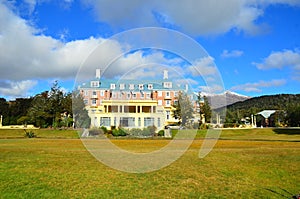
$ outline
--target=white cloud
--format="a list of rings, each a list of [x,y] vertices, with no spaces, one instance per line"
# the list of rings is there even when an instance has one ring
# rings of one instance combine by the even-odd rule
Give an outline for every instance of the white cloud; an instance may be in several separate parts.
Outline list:
[[[122,54],[122,46],[118,42],[109,40],[107,39],[91,37],[86,39],[72,41],[65,43],[51,37],[40,34],[39,30],[31,26],[24,20],[17,16],[3,4],[0,4],[0,71],[1,69],[0,79],[13,80],[25,80],[33,78],[56,78],[67,79],[74,78],[79,67],[98,45],[104,43],[103,46],[102,51],[97,54],[97,60],[91,59],[87,64],[97,67],[101,66],[101,62],[92,62],[94,61],[105,60],[117,54]]]
[[[233,50],[231,51],[225,50],[224,49],[221,55],[221,57],[225,58],[238,57],[242,56],[243,55],[243,51],[239,50]]]
[[[37,81],[31,80],[26,80],[22,81],[10,81],[0,82],[0,95],[4,96],[19,97],[27,97],[29,91],[36,85],[37,85]]]
[[[84,3],[92,8],[99,21],[103,21],[108,23],[114,27],[120,27],[123,29],[138,27],[167,25],[169,27],[177,27],[185,32],[196,35],[221,34],[233,29],[251,34],[256,34],[265,31],[265,25],[261,25],[257,24],[257,19],[264,14],[264,8],[271,4],[286,4],[292,6],[300,6],[300,2],[296,0],[282,0],[264,1],[252,0],[248,1],[244,0],[228,0],[224,1],[214,0],[207,1],[203,0],[169,1],[165,0],[139,1],[139,0],[128,1],[120,0],[85,0]]]
[[[269,56],[263,59],[262,63],[258,63],[254,62],[252,63],[259,69],[280,69],[284,67],[292,67],[297,70],[300,69],[300,51],[284,50],[282,51],[276,52],[272,52]]]
[[[221,85],[216,84],[214,85],[215,84],[208,86],[200,86],[199,89],[201,92],[212,94],[220,93],[224,91],[224,87]]]
[[[274,79],[276,80],[266,81],[262,81],[264,80],[254,83],[248,83],[232,87],[230,90],[235,91],[255,92],[262,92],[262,88],[275,87],[279,87],[285,84],[286,84],[286,80],[282,79]]]
[[[142,51],[137,51],[133,53],[125,54],[128,44],[121,45],[119,42],[111,39],[96,38],[92,37],[86,39],[67,42],[63,42],[48,36],[41,34],[39,30],[29,25],[26,20],[22,19],[16,15],[4,5],[0,3],[0,47],[1,51],[0,56],[0,79],[4,80],[21,81],[31,79],[74,79],[79,68],[82,65],[79,72],[79,79],[86,79],[94,76],[95,68],[101,68],[105,76],[109,78],[116,76],[125,74],[133,68],[150,63],[159,63],[163,65],[173,65],[174,69],[178,70],[175,65],[183,61],[177,57],[171,58],[166,58],[162,52],[158,51],[149,53],[144,55]],[[159,75],[157,71],[149,71],[147,73],[143,73],[138,77],[145,76]],[[111,63],[109,63],[110,60],[115,60]],[[170,77],[173,75],[170,71]]]
[[[257,68],[261,70],[276,69],[282,69],[287,67],[291,69],[291,77],[293,80],[300,81],[300,51],[298,50],[284,50],[282,51],[272,52],[268,57],[264,58],[262,62],[260,63],[253,62],[252,64],[256,66]]]
[[[209,56],[196,60],[189,68],[188,66],[188,71],[194,76],[204,76],[213,75],[217,73],[217,69],[214,63],[214,58],[210,56]]]

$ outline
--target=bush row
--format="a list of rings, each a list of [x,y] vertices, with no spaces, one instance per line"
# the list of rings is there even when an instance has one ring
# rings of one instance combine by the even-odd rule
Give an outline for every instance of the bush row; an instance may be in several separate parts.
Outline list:
[[[149,126],[145,128],[141,129],[137,128],[130,129],[127,129],[120,127],[119,128],[111,127],[111,130],[109,130],[105,127],[103,126],[99,128],[94,128],[89,130],[89,135],[92,136],[97,136],[103,134],[110,134],[117,137],[120,136],[125,136],[142,137],[146,136],[147,137],[156,135],[155,133],[156,131],[156,127],[154,126]],[[157,135],[160,136],[162,136],[164,135],[164,131],[162,130],[160,131],[159,131]]]

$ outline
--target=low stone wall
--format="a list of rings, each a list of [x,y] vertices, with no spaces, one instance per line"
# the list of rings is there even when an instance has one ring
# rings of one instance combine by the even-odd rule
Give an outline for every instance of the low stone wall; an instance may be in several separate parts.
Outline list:
[[[35,125],[10,125],[8,126],[0,126],[0,129],[39,129],[36,127],[33,126]]]

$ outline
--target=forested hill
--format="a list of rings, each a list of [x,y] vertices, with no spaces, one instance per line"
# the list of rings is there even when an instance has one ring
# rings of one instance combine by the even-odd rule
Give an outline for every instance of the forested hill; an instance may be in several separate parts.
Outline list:
[[[228,110],[247,110],[253,112],[251,111],[271,110],[269,109],[276,110],[287,110],[291,108],[300,106],[300,94],[279,94],[277,95],[269,95],[251,98],[247,100],[240,102],[235,103],[228,106],[227,107]]]
[[[240,102],[235,103],[227,106],[225,123],[232,124],[241,123],[243,119],[248,118],[258,113],[263,110],[279,110],[271,116],[268,126],[300,126],[300,94],[279,94],[277,95],[270,95],[251,98],[247,100]],[[264,125],[261,117],[257,117],[257,121],[259,125],[257,126]],[[218,111],[225,110],[223,108],[216,110]]]

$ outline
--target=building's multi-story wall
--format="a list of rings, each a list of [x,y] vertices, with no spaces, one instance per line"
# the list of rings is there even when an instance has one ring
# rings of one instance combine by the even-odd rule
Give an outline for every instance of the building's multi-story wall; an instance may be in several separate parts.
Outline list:
[[[100,78],[100,72],[96,71],[96,78],[79,86],[78,88],[83,96],[85,105],[91,119],[91,126],[96,127],[105,126],[109,128],[112,126],[120,126],[130,128],[142,128],[153,125],[160,129],[169,124],[179,122],[173,115],[174,107],[173,108],[174,103],[177,103],[177,96],[180,91],[187,91],[188,87],[186,85],[182,86],[177,85],[172,81],[168,79],[167,71],[164,71],[164,78],[160,80],[151,80],[147,81],[135,80],[111,80]]]

